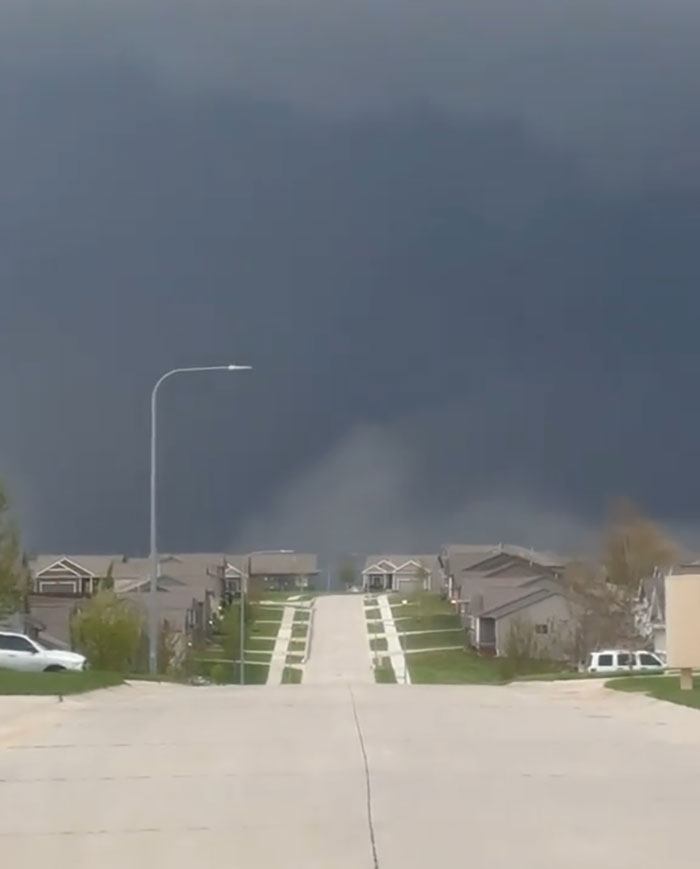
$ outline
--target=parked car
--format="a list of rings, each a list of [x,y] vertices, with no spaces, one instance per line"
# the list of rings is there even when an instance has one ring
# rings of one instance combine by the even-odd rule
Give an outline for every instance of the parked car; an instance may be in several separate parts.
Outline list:
[[[655,653],[642,650],[631,651],[619,649],[615,650],[603,650],[590,653],[585,668],[586,672],[591,673],[609,674],[624,672],[662,672],[665,668],[665,662]]]
[[[68,651],[47,649],[40,643],[23,634],[6,632],[0,632],[0,668],[27,672],[78,671],[84,670],[86,666],[86,659],[83,655]]]

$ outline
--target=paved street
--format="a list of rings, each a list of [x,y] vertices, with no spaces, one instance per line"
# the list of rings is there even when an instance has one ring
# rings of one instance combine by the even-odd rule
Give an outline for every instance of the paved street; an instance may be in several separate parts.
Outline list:
[[[333,595],[319,598],[316,602],[310,658],[305,669],[304,683],[308,685],[319,685],[337,683],[370,684],[374,682],[370,658],[362,595]]]
[[[180,869],[193,866],[298,869],[372,869],[364,763],[353,710],[353,694],[369,761],[373,821],[380,869],[417,869],[468,864],[497,869],[516,866],[554,869],[599,866],[636,869],[697,866],[697,849],[691,838],[700,795],[700,713],[586,685],[524,685],[507,688],[359,685],[302,686],[194,688],[140,684],[59,702],[0,699],[0,847],[7,865],[136,869],[158,866]]]

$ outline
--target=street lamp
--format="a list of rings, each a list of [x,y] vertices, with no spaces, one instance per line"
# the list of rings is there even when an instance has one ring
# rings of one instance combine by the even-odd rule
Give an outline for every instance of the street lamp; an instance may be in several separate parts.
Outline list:
[[[159,388],[166,379],[178,374],[224,371],[234,372],[251,370],[253,366],[230,364],[226,365],[175,368],[162,375],[154,385],[151,396],[151,437],[150,460],[150,550],[151,568],[149,598],[149,671],[154,676],[157,672],[157,636],[158,630],[156,606],[157,598],[157,583],[159,568],[157,545],[156,463],[157,455],[157,397]]]
[[[240,600],[239,604],[240,610],[239,631],[240,635],[239,640],[239,679],[241,687],[245,684],[244,673],[245,630],[245,623],[244,608],[245,604],[244,593],[244,578],[246,587],[250,578],[252,569],[252,558],[257,555],[276,554],[292,554],[295,550],[285,549],[277,549],[275,550],[260,550],[249,553],[247,560],[247,567],[245,577],[241,577],[240,596]]]

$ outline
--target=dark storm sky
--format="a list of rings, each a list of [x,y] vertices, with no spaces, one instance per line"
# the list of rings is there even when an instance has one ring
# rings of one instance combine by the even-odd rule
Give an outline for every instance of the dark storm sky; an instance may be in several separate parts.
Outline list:
[[[44,550],[144,550],[147,544],[148,394],[156,376],[173,366],[243,360],[256,366],[251,376],[199,376],[169,382],[161,399],[161,544],[167,549],[206,550],[238,545],[354,550],[434,547],[445,540],[508,539],[556,548],[570,546],[595,524],[608,497],[625,492],[686,533],[700,516],[697,383],[700,366],[700,108],[700,7],[689,0],[589,0],[380,2],[63,2],[5,0],[0,6],[0,471],[12,486],[31,547]]]

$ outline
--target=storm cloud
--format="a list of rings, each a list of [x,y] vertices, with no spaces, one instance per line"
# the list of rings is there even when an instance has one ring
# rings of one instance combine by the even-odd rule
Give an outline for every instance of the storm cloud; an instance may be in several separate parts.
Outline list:
[[[700,217],[699,11],[693,3],[560,2],[398,3],[33,3],[8,0],[0,8],[0,283],[3,305],[0,321],[0,468],[15,492],[32,547],[47,550],[139,550],[147,544],[148,394],[157,375],[174,366],[236,360],[256,366],[250,375],[195,376],[168,382],[161,395],[161,538],[164,548],[188,550],[254,545],[357,551],[387,545],[423,549],[451,539],[506,539],[558,548],[585,539],[607,499],[621,492],[640,499],[668,522],[690,528],[697,517],[694,385],[699,359],[695,324],[700,310],[697,240]]]

